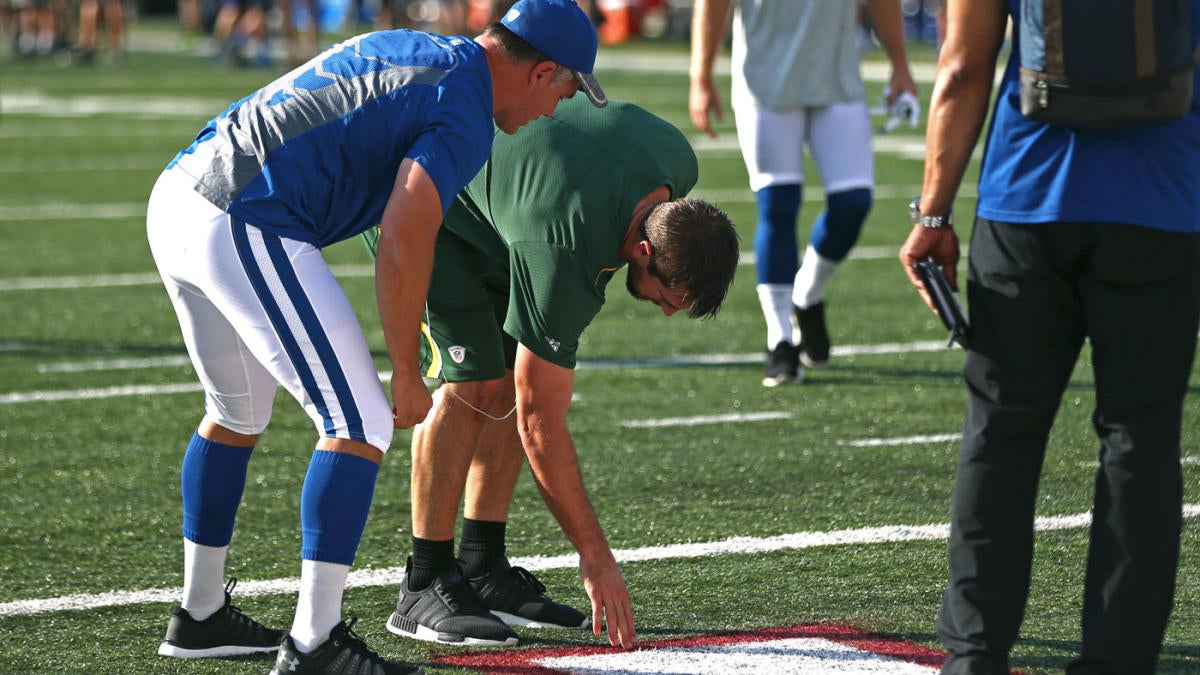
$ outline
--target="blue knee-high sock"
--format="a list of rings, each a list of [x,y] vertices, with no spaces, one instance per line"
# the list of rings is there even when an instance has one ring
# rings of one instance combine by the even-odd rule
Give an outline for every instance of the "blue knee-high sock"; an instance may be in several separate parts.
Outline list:
[[[796,234],[796,220],[801,206],[802,188],[800,184],[770,185],[755,192],[758,209],[758,220],[755,233],[754,246],[757,263],[758,283],[763,284],[791,284],[799,265],[798,246]]]
[[[318,450],[313,454],[305,480],[301,497],[302,559],[351,565],[367,520],[379,467],[375,462],[347,453]]]
[[[183,505],[183,537],[204,546],[218,547],[227,546],[231,540],[238,508],[243,493],[249,460],[253,449],[227,445],[208,440],[195,433],[187,448],[181,469],[181,486]]]
[[[859,188],[827,195],[827,208],[817,219],[810,234],[810,244],[824,258],[834,262],[841,262],[849,253],[860,235],[863,225],[872,205],[872,190],[868,188]]]

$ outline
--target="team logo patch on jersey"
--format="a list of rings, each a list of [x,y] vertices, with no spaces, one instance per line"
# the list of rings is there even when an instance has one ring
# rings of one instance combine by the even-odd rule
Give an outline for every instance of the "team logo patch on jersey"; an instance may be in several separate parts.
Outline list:
[[[451,359],[456,363],[461,364],[465,359],[467,349],[462,346],[456,345],[448,348],[447,351]]]
[[[553,338],[546,337],[547,344],[554,352],[558,352],[562,342]]]

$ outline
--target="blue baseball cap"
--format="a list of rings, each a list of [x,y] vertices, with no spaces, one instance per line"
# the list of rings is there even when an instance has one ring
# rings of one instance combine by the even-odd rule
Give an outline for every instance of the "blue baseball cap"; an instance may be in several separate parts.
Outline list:
[[[599,42],[596,28],[592,21],[574,0],[518,0],[500,21],[504,26],[555,62],[572,70],[581,89],[595,106],[600,107],[607,105],[607,97],[593,75],[594,64]]]

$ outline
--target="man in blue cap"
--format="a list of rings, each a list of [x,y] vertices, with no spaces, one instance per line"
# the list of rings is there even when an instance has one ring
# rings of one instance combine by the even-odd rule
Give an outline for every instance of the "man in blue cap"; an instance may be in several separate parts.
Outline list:
[[[504,23],[493,24],[475,39],[406,31],[384,31],[352,37],[234,104],[215,118],[167,165],[150,196],[147,220],[149,244],[179,320],[185,344],[205,392],[205,414],[185,451],[181,473],[184,549],[183,601],[173,611],[159,654],[180,659],[279,651],[275,674],[414,673],[421,669],[386,661],[370,650],[341,618],[342,593],[366,523],[378,470],[395,428],[408,428],[424,419],[433,401],[420,375],[420,321],[428,288],[436,234],[454,198],[488,159],[496,128],[509,135],[536,118],[552,116],[559,102],[581,90],[597,106],[607,103],[591,74],[598,42],[595,27],[572,0],[521,0]],[[281,386],[298,399],[319,434],[299,497],[302,544],[298,601],[289,633],[266,628],[229,603],[234,581],[225,584],[225,564],[252,452],[270,417],[276,390]],[[379,226],[376,290],[393,373],[390,404],[353,309],[324,261],[320,249]]]

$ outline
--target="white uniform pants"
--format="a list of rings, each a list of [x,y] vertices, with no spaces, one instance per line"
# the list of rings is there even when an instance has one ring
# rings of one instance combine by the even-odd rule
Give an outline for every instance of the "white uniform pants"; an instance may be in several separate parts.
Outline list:
[[[239,434],[258,435],[267,427],[277,386],[283,386],[300,402],[322,436],[362,441],[386,452],[393,432],[392,413],[360,326],[350,304],[316,246],[299,241],[281,238],[232,218],[191,189],[194,181],[176,168],[162,173],[150,197],[147,220],[148,238],[157,265],[176,312],[188,352],[205,392],[207,418]]]

